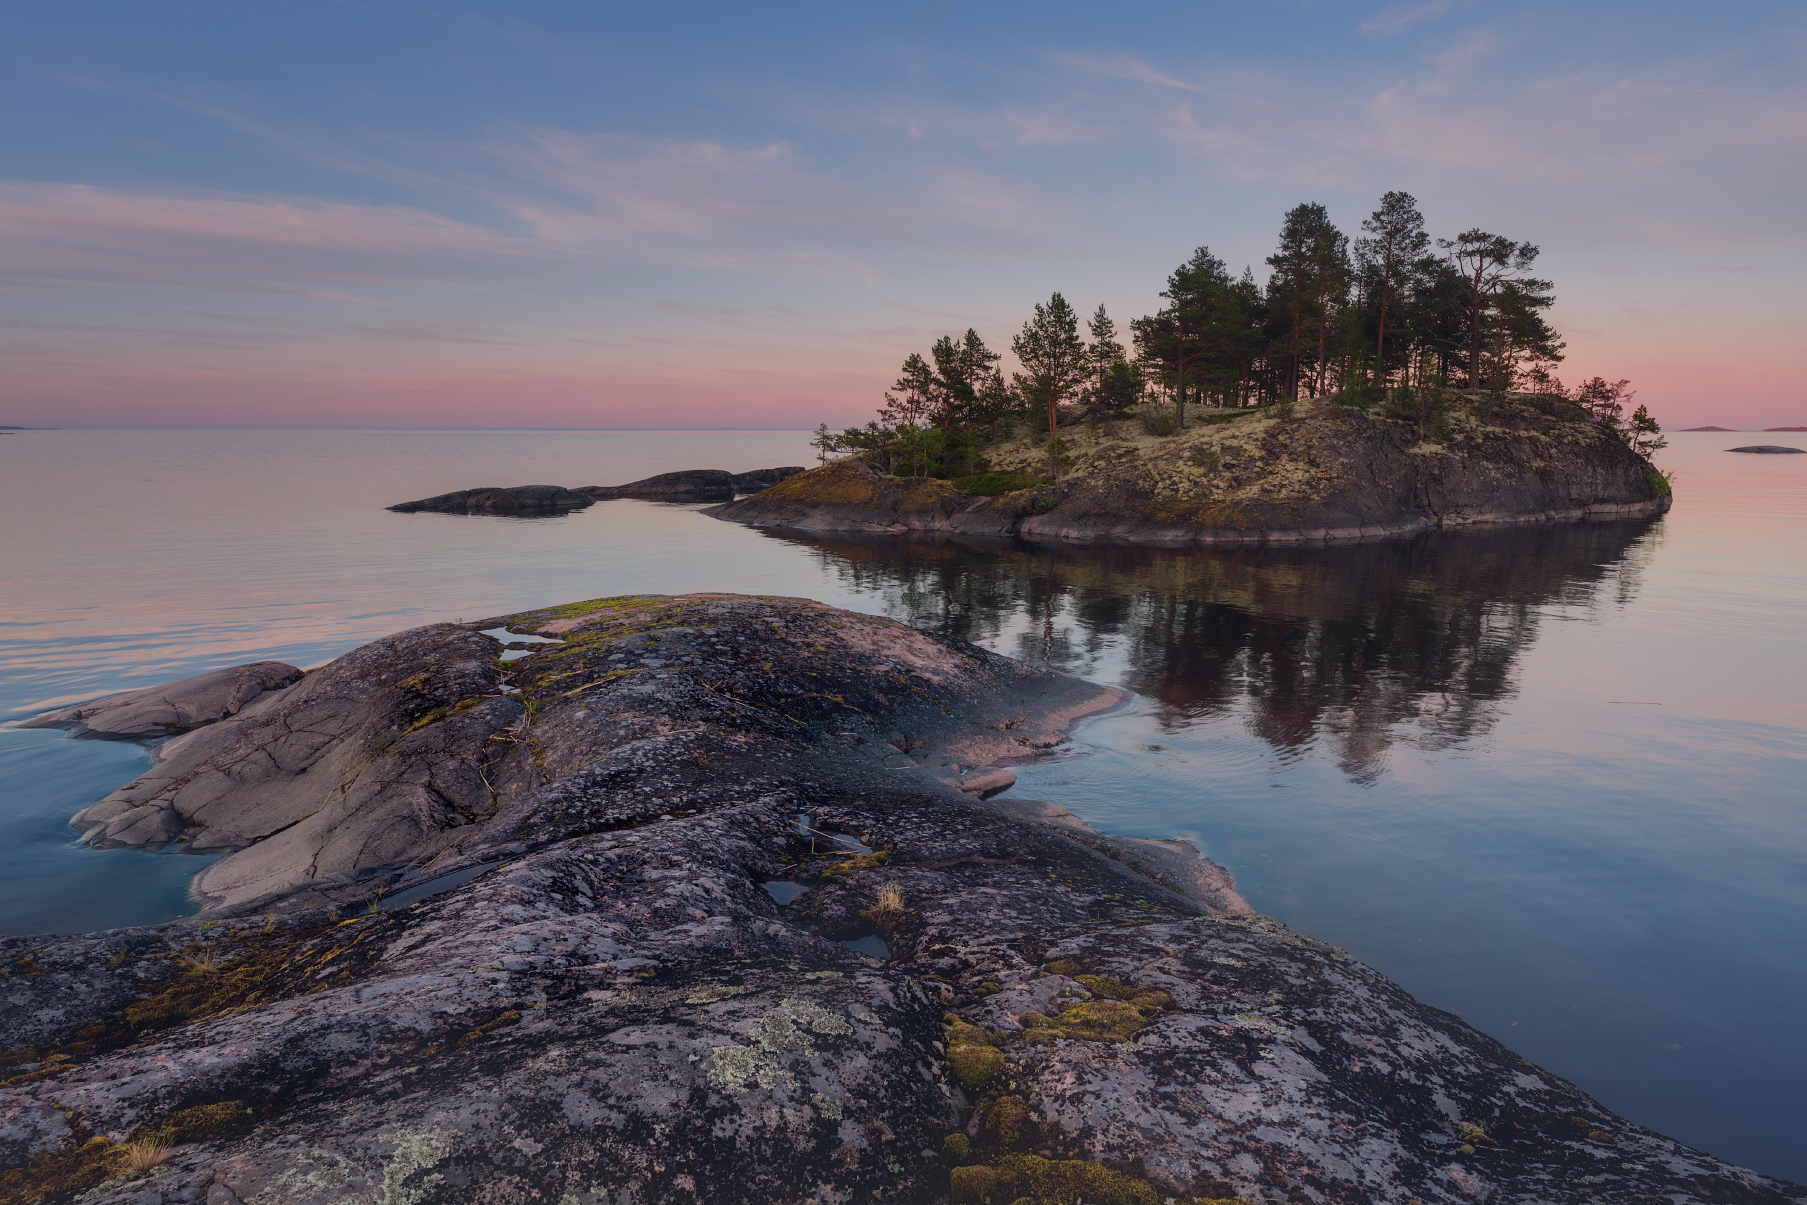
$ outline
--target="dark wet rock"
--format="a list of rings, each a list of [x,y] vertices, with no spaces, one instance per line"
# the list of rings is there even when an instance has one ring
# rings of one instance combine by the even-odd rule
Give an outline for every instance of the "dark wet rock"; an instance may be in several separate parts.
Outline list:
[[[725,470],[709,469],[693,469],[656,475],[639,481],[616,486],[592,486],[578,487],[581,493],[598,500],[632,498],[666,501],[716,501],[732,499],[736,493],[735,476]]]
[[[1480,395],[1458,403],[1442,442],[1420,442],[1407,426],[1336,407],[1248,412],[1154,441],[1077,440],[1073,464],[1056,483],[992,497],[972,498],[946,480],[886,477],[853,457],[795,476],[755,496],[710,509],[713,516],[759,525],[854,531],[923,531],[1168,544],[1236,544],[1357,540],[1414,532],[1430,527],[1570,519],[1638,517],[1665,512],[1672,501],[1667,481],[1600,424],[1569,403]],[[997,469],[1038,475],[1045,453],[1025,444],[997,452]]]
[[[442,724],[419,711],[486,687],[465,717],[504,702],[516,710],[504,732],[530,774],[511,780],[505,757],[480,762],[497,800],[493,816],[436,829],[420,811],[399,822],[415,853],[356,865],[364,879],[298,876],[292,890],[160,928],[0,941],[6,1015],[22,1019],[0,1089],[0,1152],[15,1183],[58,1183],[57,1201],[386,1202],[943,1202],[952,1188],[997,1200],[1051,1200],[1076,1183],[1086,1200],[1227,1197],[1355,1202],[1685,1200],[1780,1203],[1806,1194],[1640,1129],[1335,949],[1247,911],[1225,876],[1181,844],[1113,840],[1051,805],[978,801],[958,788],[974,769],[1032,755],[1119,694],[893,623],[798,600],[693,596],[619,599],[404,633],[351,654],[316,707],[264,712],[266,738],[317,728],[327,741],[305,771],[285,745],[264,759],[307,778],[344,748],[385,753]],[[160,1176],[128,1179],[115,1143],[163,1128],[179,1142]],[[483,630],[503,625],[561,641],[503,668]],[[836,943],[879,934],[893,957],[877,962]],[[457,886],[413,900],[399,893],[452,872]],[[472,732],[416,759],[470,757]],[[785,906],[760,887],[772,880],[810,888]],[[385,911],[368,888],[393,881],[400,906]]]
[[[1753,445],[1727,449],[1729,452],[1764,454],[1799,454],[1807,450],[1791,447],[1776,445]]]
[[[583,493],[552,485],[529,485],[513,487],[478,487],[391,506],[388,510],[407,513],[424,511],[450,513],[519,515],[560,514],[592,505],[595,499]]]
[[[805,472],[804,466],[786,466],[774,468],[761,469],[733,475],[733,483],[737,492],[744,494],[758,492],[792,476]]]
[[[19,725],[25,728],[55,727],[68,728],[70,737],[100,739],[146,739],[181,733],[226,719],[263,697],[289,686],[303,678],[302,670],[280,662],[265,661],[217,670],[159,686],[111,696],[35,716]]]

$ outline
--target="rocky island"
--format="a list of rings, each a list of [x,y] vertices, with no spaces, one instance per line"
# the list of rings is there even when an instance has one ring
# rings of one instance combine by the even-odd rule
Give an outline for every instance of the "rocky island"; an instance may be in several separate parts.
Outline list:
[[[222,852],[196,883],[200,915],[159,927],[0,941],[9,1044],[0,1073],[0,1201],[152,1205],[747,1202],[1166,1202],[1807,1201],[1807,1188],[1759,1176],[1641,1128],[1337,949],[1251,911],[1225,873],[1184,843],[1115,840],[1053,806],[1011,798],[1009,766],[1057,750],[1077,720],[1123,701],[1121,693],[886,620],[797,599],[706,595],[612,598],[405,632],[373,642],[159,745],[153,769],[76,818],[94,844]]]
[[[749,524],[835,530],[938,531],[1174,544],[1245,544],[1355,540],[1410,533],[1434,526],[1653,515],[1669,509],[1670,484],[1650,463],[1574,403],[1558,398],[1480,392],[1458,396],[1432,432],[1344,407],[1304,404],[1202,413],[1188,430],[1157,437],[1126,423],[1071,425],[1059,448],[1037,436],[1009,441],[989,452],[989,468],[1023,485],[992,496],[972,496],[948,480],[884,475],[864,456],[847,457],[706,513]]]
[[[680,470],[617,486],[587,486],[574,489],[550,485],[506,487],[477,487],[393,505],[385,509],[401,513],[426,512],[535,516],[563,514],[592,505],[595,501],[622,498],[683,502],[730,500],[739,495],[757,492],[804,470],[799,465],[755,470],[739,474],[717,469]]]

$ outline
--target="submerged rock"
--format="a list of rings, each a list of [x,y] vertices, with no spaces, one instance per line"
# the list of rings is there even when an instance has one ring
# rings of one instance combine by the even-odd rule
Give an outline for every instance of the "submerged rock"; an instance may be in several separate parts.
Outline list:
[[[1568,402],[1482,395],[1457,403],[1436,443],[1418,439],[1408,426],[1337,407],[1226,412],[1177,436],[1154,438],[1068,435],[1073,462],[1057,482],[992,497],[969,497],[949,481],[883,476],[856,456],[801,474],[757,495],[708,510],[715,517],[759,525],[858,531],[929,531],[1168,544],[1245,544],[1358,540],[1463,524],[1644,516],[1666,512],[1672,499],[1667,481],[1605,427]],[[996,452],[998,470],[1035,475],[1053,471],[1044,451],[1024,442]]]
[[[1798,454],[1807,451],[1799,448],[1776,445],[1753,445],[1727,449],[1731,452],[1765,454]]]
[[[427,511],[449,513],[526,515],[563,513],[592,505],[595,499],[583,493],[552,485],[529,485],[513,487],[478,487],[391,506],[385,509],[406,513]]]
[[[266,694],[282,690],[303,678],[303,671],[286,663],[265,661],[217,670],[155,687],[123,693],[37,715],[19,724],[22,728],[67,727],[70,737],[100,739],[148,739],[187,731],[231,717]]]
[[[1738,1169],[1617,1118],[1579,1091],[1332,948],[1249,911],[1223,873],[1183,843],[1117,841],[1052,805],[974,799],[975,770],[1056,746],[1076,718],[1120,702],[1122,694],[887,621],[798,600],[698,595],[613,599],[401,634],[359,650],[228,723],[245,739],[185,752],[186,781],[230,812],[246,847],[215,865],[266,894],[221,900],[193,920],[155,928],[0,941],[0,997],[16,1044],[0,1096],[5,1187],[55,1185],[52,1200],[261,1202],[743,1202],[1276,1200],[1373,1201],[1800,1200],[1807,1190]],[[178,1144],[156,1174],[133,1176],[122,1143],[161,1130]],[[504,665],[495,627],[556,640]],[[892,956],[875,961],[841,944],[881,935]],[[385,827],[343,802],[359,792],[390,818]],[[166,797],[191,829],[210,812]],[[807,886],[786,906],[761,886]]]

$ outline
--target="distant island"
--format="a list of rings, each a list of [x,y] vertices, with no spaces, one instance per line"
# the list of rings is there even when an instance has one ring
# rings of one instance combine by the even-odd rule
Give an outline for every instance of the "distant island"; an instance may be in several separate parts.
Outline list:
[[[863,531],[936,531],[1167,544],[1245,544],[1358,540],[1410,533],[1435,526],[1656,515],[1670,508],[1669,481],[1642,456],[1572,401],[1535,395],[1449,392],[1436,398],[1434,416],[1420,423],[1307,402],[1249,409],[1199,411],[1186,430],[1172,430],[1165,407],[1136,408],[1113,420],[1086,422],[1077,409],[1058,415],[1064,433],[1051,441],[1033,433],[985,447],[986,472],[948,479],[914,475],[873,451],[846,457],[704,513],[753,525]]]
[[[1726,433],[1734,432],[1736,429],[1725,428],[1719,426],[1709,425],[1690,428],[1679,429],[1684,432],[1703,432]]]
[[[1807,432],[1807,426],[1781,426],[1763,429],[1765,433],[1774,432]]]

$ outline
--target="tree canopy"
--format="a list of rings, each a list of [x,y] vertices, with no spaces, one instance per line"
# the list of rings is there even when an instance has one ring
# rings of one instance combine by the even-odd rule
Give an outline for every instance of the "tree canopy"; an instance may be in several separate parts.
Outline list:
[[[1323,204],[1303,202],[1284,213],[1265,284],[1246,265],[1238,276],[1208,246],[1199,246],[1167,276],[1157,311],[1127,322],[1132,348],[1119,341],[1119,325],[1098,305],[1081,333],[1080,315],[1059,291],[1037,305],[1009,345],[1019,368],[1006,378],[995,353],[974,330],[939,337],[926,354],[909,354],[875,421],[836,437],[840,450],[876,452],[884,465],[944,476],[985,471],[980,448],[1025,419],[1057,443],[1063,408],[1097,421],[1149,403],[1169,408],[1173,427],[1185,426],[1187,406],[1246,407],[1310,399],[1405,415],[1423,432],[1435,426],[1423,410],[1431,389],[1518,390],[1574,399],[1644,455],[1663,445],[1645,407],[1626,417],[1627,383],[1594,382],[1571,394],[1554,374],[1566,347],[1546,318],[1555,301],[1554,284],[1533,274],[1539,246],[1473,227],[1450,238],[1432,238],[1413,195],[1389,190],[1352,239],[1337,227]]]

